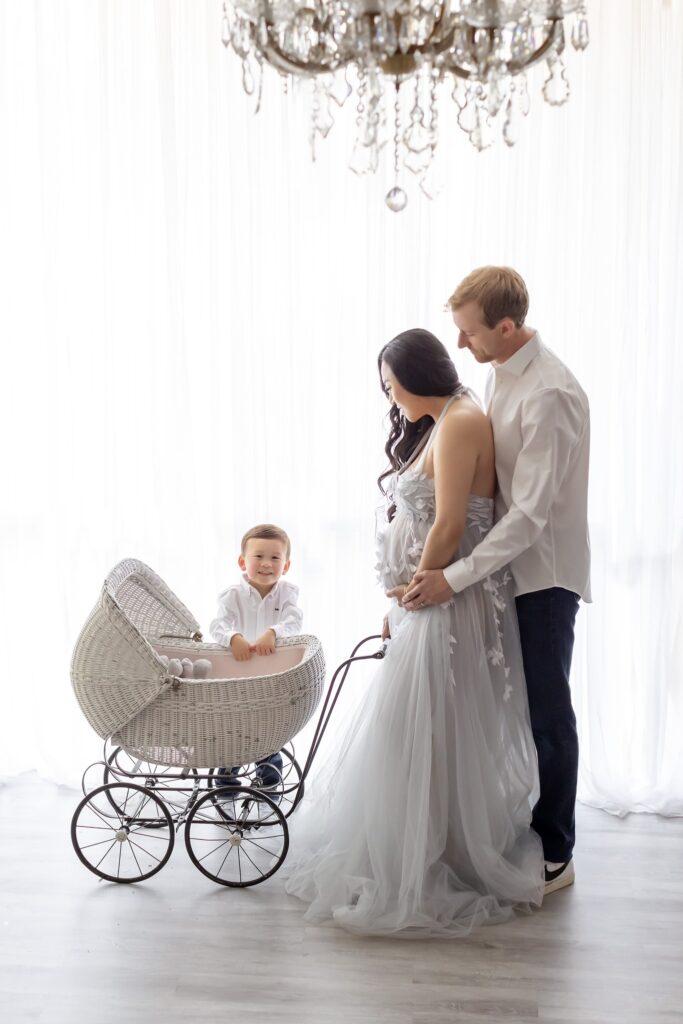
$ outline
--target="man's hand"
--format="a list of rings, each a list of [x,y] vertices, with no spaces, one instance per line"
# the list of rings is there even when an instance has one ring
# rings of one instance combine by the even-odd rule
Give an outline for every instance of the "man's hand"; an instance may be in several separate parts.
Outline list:
[[[234,657],[238,661],[243,661],[250,660],[252,651],[252,648],[246,639],[240,634],[235,634],[230,641],[230,647]]]
[[[266,655],[273,654],[275,650],[275,645],[276,635],[274,630],[269,629],[264,632],[265,633],[254,642],[253,649],[260,655]]]
[[[454,592],[449,585],[441,569],[418,571],[409,585],[403,598],[403,608],[414,612],[428,605],[436,605],[446,602],[454,596]]]

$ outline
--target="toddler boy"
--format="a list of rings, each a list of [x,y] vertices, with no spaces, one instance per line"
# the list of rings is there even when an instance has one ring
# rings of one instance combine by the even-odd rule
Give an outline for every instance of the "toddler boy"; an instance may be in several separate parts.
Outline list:
[[[230,648],[237,661],[249,660],[253,654],[266,655],[274,653],[277,639],[302,633],[303,614],[297,604],[298,588],[281,578],[288,572],[290,565],[291,543],[285,531],[273,524],[262,524],[249,529],[242,539],[238,564],[243,574],[240,582],[230,586],[220,594],[218,615],[211,624],[210,631],[215,642]],[[257,763],[256,777],[264,787],[274,788],[281,780],[282,758],[278,752]],[[239,786],[239,767],[229,768],[220,768],[218,774],[222,785]]]

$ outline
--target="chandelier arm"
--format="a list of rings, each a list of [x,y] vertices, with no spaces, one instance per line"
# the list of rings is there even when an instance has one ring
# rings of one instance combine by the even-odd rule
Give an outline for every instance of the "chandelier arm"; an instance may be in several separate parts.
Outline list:
[[[354,58],[350,57],[328,65],[309,63],[303,64],[285,55],[277,44],[271,41],[268,45],[260,47],[265,59],[278,70],[286,73],[308,77],[314,77],[321,74],[333,74],[353,62]]]
[[[355,62],[357,58],[354,54],[329,64],[322,64],[309,62],[303,63],[285,54],[276,40],[270,23],[268,23],[268,44],[260,47],[264,58],[279,71],[306,77],[314,77],[321,74],[332,74]],[[441,54],[452,46],[456,28],[453,24],[447,27],[446,34],[430,48],[434,54]],[[424,51],[422,46],[412,46],[402,56],[409,57]],[[444,21],[441,17],[435,27]],[[393,73],[389,72],[389,77],[393,77]],[[465,71],[464,77],[469,77]]]
[[[546,39],[540,47],[530,55],[526,61],[512,62],[507,66],[513,69],[513,74],[519,73],[531,67],[543,59],[556,40],[556,38],[559,34],[559,29],[564,19],[556,17],[552,19],[553,24]]]
[[[558,27],[564,19],[555,17],[552,21],[552,26],[544,42],[530,56],[526,61],[509,62],[507,66],[511,75],[516,75],[526,70],[542,60],[554,43],[558,34]],[[466,80],[476,80],[476,73],[456,65],[447,65],[446,70],[457,77]]]

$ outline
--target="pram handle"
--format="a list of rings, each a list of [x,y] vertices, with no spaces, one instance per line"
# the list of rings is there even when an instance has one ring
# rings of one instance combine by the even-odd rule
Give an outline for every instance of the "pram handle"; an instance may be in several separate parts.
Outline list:
[[[316,753],[319,747],[331,716],[349,671],[350,666],[355,662],[367,660],[382,660],[386,654],[387,642],[383,643],[380,649],[369,655],[358,655],[357,652],[367,643],[374,640],[382,640],[381,634],[373,634],[360,641],[354,648],[349,658],[344,661],[339,665],[331,678],[306,761],[303,767],[301,781],[305,781]],[[338,678],[343,671],[343,674],[337,683]]]

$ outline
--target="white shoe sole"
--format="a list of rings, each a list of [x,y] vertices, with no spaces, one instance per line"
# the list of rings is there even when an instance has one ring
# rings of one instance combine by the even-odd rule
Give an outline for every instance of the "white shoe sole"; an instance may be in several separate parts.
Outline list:
[[[570,862],[564,872],[551,881],[546,884],[544,890],[544,897],[558,890],[569,886],[573,884],[575,880],[575,875],[573,862]]]

